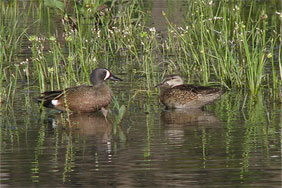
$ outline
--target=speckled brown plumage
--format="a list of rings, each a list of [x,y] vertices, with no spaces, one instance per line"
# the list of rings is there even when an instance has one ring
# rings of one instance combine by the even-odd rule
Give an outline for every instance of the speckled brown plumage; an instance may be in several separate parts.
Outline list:
[[[162,87],[161,88],[160,101],[168,108],[193,108],[191,109],[199,108],[211,102],[212,102],[221,96],[224,92],[221,88],[217,88],[204,86],[198,86],[183,84],[183,80],[178,76],[171,76],[158,86]]]

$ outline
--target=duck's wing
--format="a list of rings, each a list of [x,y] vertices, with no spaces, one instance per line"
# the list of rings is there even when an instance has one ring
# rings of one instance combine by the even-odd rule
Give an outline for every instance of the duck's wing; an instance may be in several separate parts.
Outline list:
[[[40,94],[42,95],[40,96],[36,99],[37,101],[38,102],[43,104],[43,106],[50,108],[54,107],[53,106],[51,102],[51,101],[64,93],[62,90],[59,90],[55,91],[46,91]]]
[[[70,95],[69,94],[75,93],[76,90],[79,89],[86,87],[89,87],[86,85],[82,85],[80,86],[72,87],[64,89],[65,90],[50,91],[46,91],[42,93],[41,92],[41,96],[37,98],[37,101],[44,104],[42,105],[49,108],[53,108],[52,100],[59,100],[62,96],[63,98],[66,94]]]
[[[184,84],[185,85],[180,85],[175,87],[175,89],[178,89],[184,91],[192,92],[196,94],[198,94],[207,95],[216,93],[220,92],[224,93],[224,90],[221,88],[214,87],[210,86],[198,86],[194,85]]]
[[[64,95],[68,92],[74,88],[67,88],[64,90],[48,91],[46,91],[40,94],[42,95],[37,98],[37,102],[42,103],[43,101],[43,106],[50,108],[53,108],[53,105],[51,101],[57,99],[58,99]]]
[[[74,91],[81,87],[85,87],[87,85],[80,85],[82,86],[77,86],[64,89],[64,90],[48,91],[43,92],[39,98],[38,96],[38,100],[40,103],[43,99],[45,100],[49,100],[58,99],[67,93]]]

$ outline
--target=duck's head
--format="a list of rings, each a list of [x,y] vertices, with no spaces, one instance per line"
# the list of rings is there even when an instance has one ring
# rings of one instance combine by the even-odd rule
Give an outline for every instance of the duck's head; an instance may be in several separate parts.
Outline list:
[[[90,80],[93,85],[98,85],[104,82],[109,79],[112,80],[117,81],[121,81],[123,80],[119,78],[111,73],[108,69],[102,68],[96,68],[95,71],[94,69],[90,75]]]
[[[155,86],[156,87],[167,87],[172,88],[179,85],[183,85],[184,83],[183,79],[180,76],[176,75],[172,75],[170,76],[169,76],[161,83]]]

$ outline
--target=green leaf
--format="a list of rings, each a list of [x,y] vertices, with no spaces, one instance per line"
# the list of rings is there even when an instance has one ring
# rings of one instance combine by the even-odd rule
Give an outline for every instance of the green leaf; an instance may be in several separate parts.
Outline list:
[[[115,122],[118,126],[120,124],[126,111],[126,107],[123,105],[119,108],[119,113],[117,117],[116,118]]]

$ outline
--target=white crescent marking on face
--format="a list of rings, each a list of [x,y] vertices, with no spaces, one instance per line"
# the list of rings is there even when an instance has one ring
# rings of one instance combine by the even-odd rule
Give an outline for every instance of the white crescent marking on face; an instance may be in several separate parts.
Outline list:
[[[104,79],[105,80],[109,79],[111,75],[110,71],[106,70],[106,75]]]

